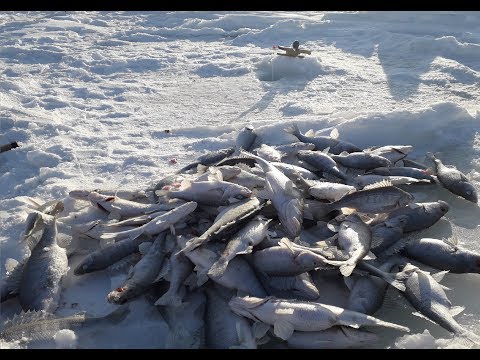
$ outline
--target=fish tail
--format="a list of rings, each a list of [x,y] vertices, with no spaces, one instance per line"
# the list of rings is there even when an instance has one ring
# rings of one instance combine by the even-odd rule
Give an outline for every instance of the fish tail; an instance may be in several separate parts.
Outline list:
[[[198,247],[204,243],[205,239],[196,237],[198,238],[193,238],[188,241],[185,245],[185,247],[178,251],[175,255],[179,255],[177,254],[188,252],[193,250]]]
[[[454,338],[448,347],[455,347],[476,348],[480,348],[480,337],[476,334],[472,332],[465,329],[464,329],[456,334],[455,334]]]
[[[183,301],[183,297],[179,294],[172,291],[167,291],[164,295],[159,298],[154,304],[156,306],[165,306],[178,307],[182,305]]]
[[[217,278],[223,275],[228,265],[229,261],[225,258],[222,257],[214,263],[208,272],[208,275],[213,278]]]
[[[97,319],[102,321],[111,323],[116,324],[120,323],[130,312],[129,304],[125,304],[120,306],[116,309],[110,313],[103,317]]]
[[[410,328],[405,326],[400,325],[393,323],[377,319],[377,325],[378,325],[405,332],[410,332]]]
[[[297,124],[293,123],[292,125],[284,129],[284,131],[286,131],[288,133],[298,137],[299,134],[300,136],[300,132],[298,127]]]

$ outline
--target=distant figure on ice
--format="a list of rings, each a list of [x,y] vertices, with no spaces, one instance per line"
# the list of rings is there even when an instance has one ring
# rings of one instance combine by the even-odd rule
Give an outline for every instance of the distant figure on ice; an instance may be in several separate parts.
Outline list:
[[[276,53],[279,55],[304,58],[303,57],[305,56],[299,54],[311,54],[311,50],[300,49],[299,46],[299,41],[295,40],[292,45],[292,47],[276,46],[278,49],[286,51],[286,53]]]

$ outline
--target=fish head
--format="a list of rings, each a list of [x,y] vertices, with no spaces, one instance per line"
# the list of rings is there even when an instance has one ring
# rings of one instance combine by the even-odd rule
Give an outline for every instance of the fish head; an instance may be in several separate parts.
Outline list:
[[[295,262],[299,264],[302,268],[311,270],[325,265],[323,257],[319,255],[312,253],[313,252],[302,251],[299,255],[295,257]]]
[[[228,304],[233,312],[238,315],[251,319],[255,321],[259,321],[248,309],[254,308],[261,304],[269,298],[263,299],[255,297],[245,296],[247,297],[234,297],[230,300]]]
[[[90,191],[84,190],[73,190],[69,192],[69,196],[75,199],[82,200],[88,200],[88,196],[90,193]]]
[[[440,211],[443,214],[447,213],[449,210],[449,204],[446,202],[442,200],[438,200],[437,203],[439,213]]]
[[[415,199],[414,195],[410,194],[412,193],[404,192],[406,193],[402,195],[398,201],[397,204],[399,207],[403,207],[414,201]]]
[[[128,290],[131,289],[127,286],[122,286],[110,292],[107,296],[107,301],[111,303],[119,304],[120,305],[125,303],[131,297],[130,295],[131,291]]]
[[[461,192],[462,194],[465,199],[474,203],[478,203],[478,196],[476,190],[473,186],[473,185],[467,182],[461,182],[459,188],[460,186]]]
[[[82,275],[86,273],[91,269],[93,264],[95,260],[93,257],[89,256],[87,256],[74,270],[74,275]]]

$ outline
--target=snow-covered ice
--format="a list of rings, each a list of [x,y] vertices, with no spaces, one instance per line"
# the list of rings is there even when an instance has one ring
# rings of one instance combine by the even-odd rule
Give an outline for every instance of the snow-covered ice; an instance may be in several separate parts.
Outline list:
[[[248,123],[259,129],[262,141],[268,144],[282,144],[292,138],[282,130],[295,121],[303,132],[311,128],[327,135],[336,126],[341,138],[362,147],[393,144],[413,144],[413,156],[424,162],[426,151],[438,152],[443,162],[458,166],[480,192],[480,12],[82,12],[0,12],[0,145],[17,141],[21,147],[0,154],[0,263],[2,267],[8,257],[20,260],[24,255],[18,245],[33,198],[41,202],[67,198],[69,190],[102,188],[119,189],[144,189],[208,151],[233,145],[237,131]],[[117,326],[99,326],[88,333],[58,333],[56,346],[76,346],[84,348],[163,348],[167,327],[160,314],[141,297],[132,302],[130,315]],[[125,274],[113,275],[103,271],[77,277],[69,270],[57,313],[64,316],[83,310],[94,316],[104,316],[116,308],[106,301],[106,294],[121,283]],[[411,314],[413,310],[399,294],[388,292],[385,305],[375,316],[411,327],[412,335],[403,336],[394,331],[383,331],[381,347],[448,347],[449,332]],[[455,236],[465,248],[480,251],[480,208],[439,187],[428,192],[413,193],[419,201],[443,199],[452,206],[445,219],[429,229],[427,235],[438,238]],[[478,300],[479,274],[447,274],[443,284],[454,289],[447,294],[454,304],[466,308],[457,318],[459,324],[480,335],[480,304]],[[277,56],[273,45],[289,45],[297,39],[302,47],[313,51],[302,60]],[[1,321],[21,310],[14,298],[1,305]],[[81,204],[68,199],[65,210],[81,212]],[[18,347],[22,344],[0,342],[0,348]],[[81,257],[74,257],[70,266],[74,267]]]

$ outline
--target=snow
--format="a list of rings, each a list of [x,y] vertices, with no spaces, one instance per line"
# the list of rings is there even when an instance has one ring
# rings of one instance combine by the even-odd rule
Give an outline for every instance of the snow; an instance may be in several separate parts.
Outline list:
[[[77,338],[75,332],[71,330],[67,329],[62,329],[57,332],[54,336],[55,344],[56,344],[56,348],[63,349],[72,349],[76,347],[77,342]]]
[[[75,189],[144,189],[208,151],[233,146],[237,131],[247,124],[255,126],[266,144],[283,144],[293,138],[282,130],[295,121],[303,132],[311,128],[326,134],[337,127],[341,138],[362,147],[393,144],[414,145],[413,157],[428,164],[425,151],[438,152],[440,159],[464,172],[480,192],[480,12],[86,12],[60,12],[0,12],[0,146],[16,140],[21,147],[0,154],[0,262],[2,268],[8,258],[20,260],[24,251],[18,245],[33,198],[41,203],[56,199],[66,199],[64,216],[93,220],[99,214],[85,213],[86,202],[67,200],[68,192]],[[158,313],[143,297],[131,303],[131,312],[124,321],[113,326],[98,326],[85,336],[72,337],[70,332],[57,334],[59,344],[93,348],[163,348],[167,326]],[[82,256],[73,256],[60,299],[59,316],[85,311],[93,316],[104,316],[116,308],[106,301],[106,295],[122,281],[127,272],[113,275],[105,271],[75,277],[72,271]],[[452,206],[445,219],[428,230],[428,237],[456,236],[463,247],[480,252],[480,208],[438,187],[413,193],[418,201],[446,200]],[[413,309],[396,297],[375,315],[379,318],[411,327],[412,334],[399,340],[399,333],[385,330],[383,347],[445,347],[439,339],[451,337],[444,329],[411,315]],[[479,274],[448,274],[443,283],[453,289],[448,294],[453,303],[467,308],[456,320],[468,329],[480,335],[480,309],[475,290],[480,284]],[[300,60],[277,56],[272,45],[289,45],[295,40],[313,53]],[[14,298],[1,305],[1,321],[21,310]],[[0,343],[1,348],[22,346],[17,343]]]

